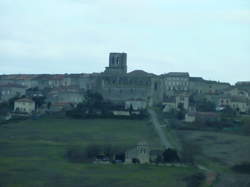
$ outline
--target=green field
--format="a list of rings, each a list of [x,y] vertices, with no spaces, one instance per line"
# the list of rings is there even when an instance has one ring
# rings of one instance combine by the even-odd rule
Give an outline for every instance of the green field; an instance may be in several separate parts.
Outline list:
[[[50,118],[44,118],[37,120],[28,120],[16,123],[5,124],[0,126],[0,187],[38,187],[43,186],[50,187],[65,186],[74,187],[115,186],[129,186],[134,187],[139,186],[143,187],[156,186],[167,186],[171,187],[178,186],[185,186],[185,182],[182,179],[186,176],[196,171],[191,168],[180,168],[146,165],[100,165],[81,163],[71,163],[65,159],[64,155],[67,149],[73,146],[79,146],[83,148],[90,144],[111,144],[117,146],[133,146],[140,141],[145,140],[156,147],[159,146],[159,140],[148,120],[113,120],[109,119],[83,120],[62,119]]]

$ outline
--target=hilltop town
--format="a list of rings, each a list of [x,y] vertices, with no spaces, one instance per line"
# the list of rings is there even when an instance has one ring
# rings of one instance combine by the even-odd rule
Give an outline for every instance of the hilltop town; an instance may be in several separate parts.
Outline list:
[[[197,111],[195,103],[200,102],[205,100],[215,105],[215,110],[222,110],[226,107],[230,107],[235,111],[241,113],[248,113],[250,109],[249,100],[250,82],[237,82],[234,86],[227,83],[205,80],[201,77],[192,77],[186,72],[170,72],[159,76],[139,70],[127,72],[127,53],[110,53],[109,58],[109,65],[104,72],[89,74],[42,74],[36,75],[28,74],[0,75],[0,102],[5,102],[14,98],[17,100],[21,98],[23,103],[31,103],[33,98],[45,97],[39,108],[33,104],[30,109],[25,108],[25,104],[20,104],[14,108],[10,112],[16,111],[17,107],[21,111],[29,113],[36,112],[44,112],[49,104],[49,110],[55,112],[66,109],[70,106],[74,107],[85,100],[85,92],[89,91],[101,94],[104,100],[109,101],[115,104],[124,106],[124,109],[128,109],[131,104],[134,109],[144,109],[148,106],[163,105],[165,111],[173,109],[177,109],[180,104],[182,104],[187,113],[192,115]]]
[[[26,187],[34,185],[17,178],[25,173],[24,180],[31,175],[41,184],[55,186],[66,183],[70,186],[76,182],[79,187],[85,182],[91,186],[102,186],[103,180],[110,186],[128,186],[120,184],[120,180],[129,186],[166,186],[170,183],[174,186],[190,186],[195,187],[216,185],[216,187],[235,185],[245,187],[250,183],[248,175],[250,171],[249,149],[250,143],[250,81],[238,82],[234,85],[228,83],[206,80],[201,77],[193,77],[187,72],[171,72],[161,75],[157,75],[140,70],[127,72],[127,53],[109,53],[109,63],[104,72],[88,74],[22,74],[0,75],[0,157],[0,177],[5,175],[1,171],[7,171],[7,174],[0,183],[7,186],[13,184],[9,176],[14,178]],[[110,181],[114,176],[120,179],[110,185]],[[55,177],[47,170],[59,173]],[[99,179],[96,173],[100,173],[105,176]],[[135,171],[139,171],[135,178],[131,173]],[[145,180],[145,175],[149,175],[149,182]],[[158,180],[155,176],[160,177],[160,185]],[[82,178],[82,171],[86,172]],[[156,171],[157,175],[151,177]],[[43,179],[38,177],[45,175]]]

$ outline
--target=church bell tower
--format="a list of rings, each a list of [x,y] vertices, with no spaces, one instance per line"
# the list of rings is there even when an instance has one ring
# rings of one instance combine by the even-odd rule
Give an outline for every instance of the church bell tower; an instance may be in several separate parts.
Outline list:
[[[106,67],[106,68],[105,72],[108,73],[113,73],[126,74],[127,72],[127,54],[125,53],[110,53],[109,56],[109,67]]]

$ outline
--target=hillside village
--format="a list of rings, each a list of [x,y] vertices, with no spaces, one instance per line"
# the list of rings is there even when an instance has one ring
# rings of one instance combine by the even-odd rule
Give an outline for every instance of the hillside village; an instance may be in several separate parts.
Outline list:
[[[109,58],[109,65],[104,72],[89,74],[57,74],[53,75],[49,74],[32,75],[28,74],[0,75],[0,102],[4,103],[12,100],[13,105],[1,113],[2,117],[8,117],[19,113],[25,115],[38,114],[42,114],[46,112],[57,112],[71,110],[81,103],[85,101],[87,92],[98,93],[102,96],[103,100],[108,101],[120,109],[115,111],[115,115],[128,115],[123,111],[128,111],[132,107],[135,111],[144,109],[154,106],[161,106],[164,112],[168,112],[182,108],[185,113],[185,120],[188,122],[194,122],[197,117],[204,115],[208,115],[212,116],[218,112],[230,107],[235,113],[246,114],[250,112],[250,82],[237,82],[234,86],[228,83],[206,80],[201,77],[192,77],[186,72],[172,72],[160,75],[156,75],[139,70],[127,72],[127,53],[110,53]],[[210,109],[206,109],[198,107],[205,104],[210,105]]]
[[[4,139],[0,144],[1,146],[10,145],[10,142],[16,142],[16,147],[7,146],[5,159],[9,158],[9,152],[14,154],[14,159],[19,154],[23,155],[24,151],[16,151],[20,141],[23,148],[30,146],[29,151],[33,151],[33,155],[37,156],[37,147],[42,148],[44,143],[48,148],[52,146],[51,152],[56,154],[56,161],[85,164],[93,163],[97,165],[108,164],[142,164],[148,167],[159,166],[179,168],[180,171],[189,170],[200,171],[183,183],[193,187],[202,185],[204,182],[209,186],[219,180],[218,187],[225,185],[232,170],[239,168],[243,175],[233,175],[234,183],[238,184],[242,181],[249,184],[249,178],[244,175],[249,172],[249,141],[248,137],[250,133],[249,123],[250,105],[250,81],[238,82],[233,86],[228,83],[206,80],[201,77],[192,77],[186,72],[171,72],[161,75],[157,75],[140,70],[127,72],[127,53],[109,53],[109,66],[102,73],[82,74],[48,74],[32,75],[28,74],[0,75],[0,119],[1,135]],[[48,151],[42,151],[41,154],[52,154]],[[220,168],[227,169],[225,176]],[[64,156],[60,155],[62,151]]]

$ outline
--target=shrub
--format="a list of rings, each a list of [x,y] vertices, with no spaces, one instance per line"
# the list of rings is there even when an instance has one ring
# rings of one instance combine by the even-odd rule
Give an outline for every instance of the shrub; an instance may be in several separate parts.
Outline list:
[[[179,162],[180,160],[176,150],[169,148],[170,149],[166,149],[163,153],[163,162]]]
[[[205,112],[214,112],[216,107],[214,103],[206,99],[203,99],[196,102],[196,107],[198,111]]]
[[[67,150],[65,155],[66,159],[67,159],[72,162],[88,162],[93,161],[96,157],[101,151],[101,146],[93,144],[94,145],[89,145],[85,148],[79,147],[74,147],[70,148]]]
[[[236,165],[235,164],[232,168],[233,171],[240,173],[246,174],[250,174],[250,162],[243,162],[243,163]]]
[[[200,187],[202,183],[205,179],[205,175],[202,173],[198,173],[194,174],[190,176],[185,178],[185,179],[187,182],[187,187]]]
[[[80,148],[69,148],[71,149],[67,150],[65,155],[66,159],[67,159],[72,162],[82,162],[87,161],[87,156],[85,151],[84,151]]]
[[[116,159],[124,161],[125,160],[125,156],[124,152],[125,148],[114,147],[114,146],[107,144],[102,145],[98,145],[92,144],[93,145],[88,145],[86,148],[78,147],[69,148],[66,152],[65,156],[66,158],[67,159],[72,162],[90,162],[95,160],[96,159],[103,157],[104,158],[108,158],[111,162],[114,158]]]
[[[183,141],[183,143],[182,148],[183,146],[181,153],[181,160],[186,163],[189,163],[194,164],[195,160],[195,156],[201,153],[201,148],[197,144],[189,143]]]

